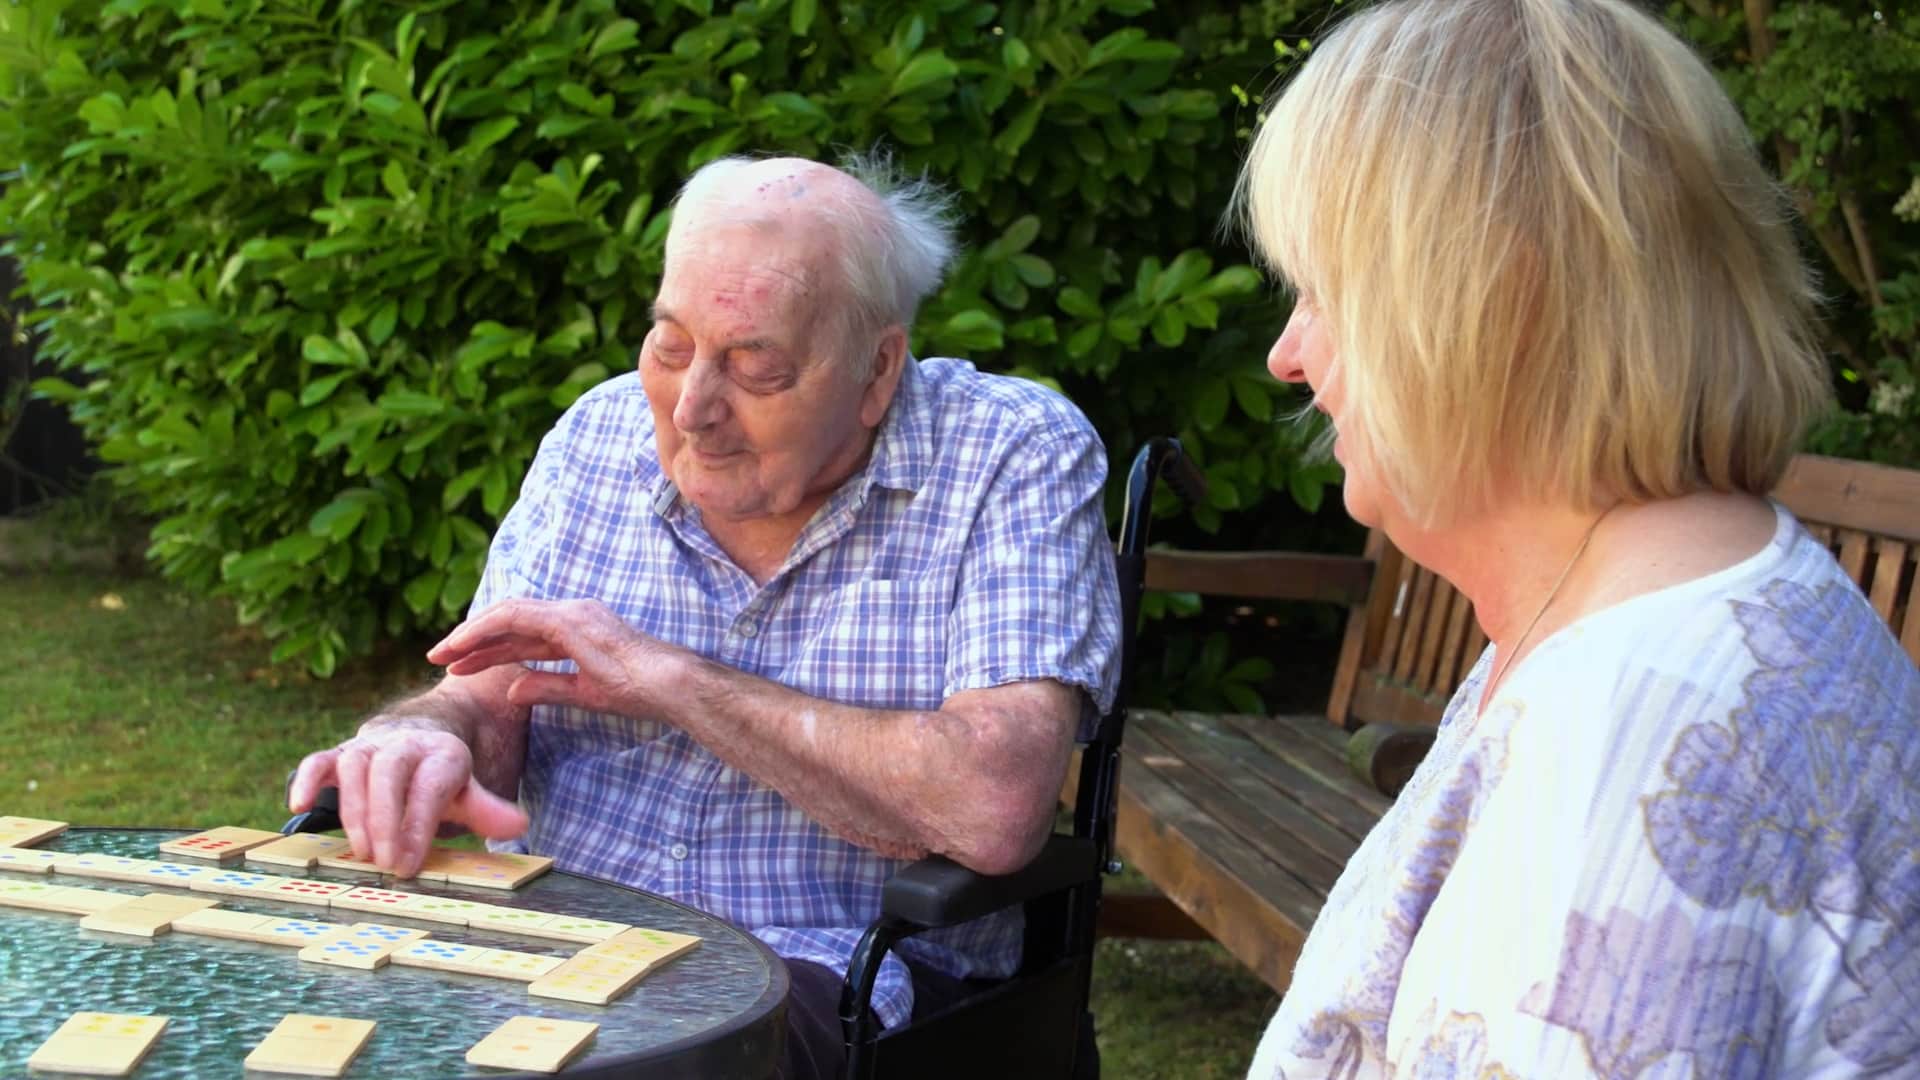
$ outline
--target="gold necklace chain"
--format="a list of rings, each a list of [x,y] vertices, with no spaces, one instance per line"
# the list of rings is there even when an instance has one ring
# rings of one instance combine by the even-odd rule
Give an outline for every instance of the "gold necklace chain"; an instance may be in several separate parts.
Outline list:
[[[1543,601],[1512,648],[1500,658],[1482,696],[1482,706],[1491,701],[1491,695],[1546,611],[1550,606],[1574,567],[1586,551],[1599,525],[1619,504],[1615,503],[1597,516],[1589,526],[1580,543]]]

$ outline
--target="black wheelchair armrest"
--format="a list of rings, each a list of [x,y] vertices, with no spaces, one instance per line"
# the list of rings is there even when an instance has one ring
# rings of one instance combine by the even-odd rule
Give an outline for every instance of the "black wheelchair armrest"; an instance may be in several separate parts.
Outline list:
[[[1050,836],[1039,854],[1023,868],[1007,875],[982,875],[940,856],[925,858],[900,870],[883,886],[882,917],[926,929],[957,925],[1096,878],[1100,872],[1092,840],[1057,833]]]

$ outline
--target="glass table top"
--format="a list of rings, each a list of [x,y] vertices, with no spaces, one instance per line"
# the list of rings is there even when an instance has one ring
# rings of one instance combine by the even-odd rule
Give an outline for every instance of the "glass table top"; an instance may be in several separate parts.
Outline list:
[[[171,1018],[157,1045],[133,1075],[142,1079],[244,1076],[243,1059],[289,1011],[374,1020],[378,1026],[347,1076],[398,1080],[419,1077],[512,1075],[465,1065],[465,1051],[514,1014],[592,1021],[601,1025],[594,1041],[566,1075],[651,1062],[644,1075],[673,1075],[672,1058],[697,1057],[725,1041],[741,1062],[769,1061],[768,1039],[776,1051],[788,978],[781,962],[752,936],[691,908],[601,881],[551,872],[512,892],[426,882],[398,882],[350,872],[252,866],[264,872],[361,884],[614,921],[701,937],[701,945],[645,978],[606,1007],[531,997],[521,982],[390,965],[370,972],[302,962],[291,948],[183,934],[144,939],[81,930],[78,916],[0,907],[0,1076],[26,1075],[26,1058],[70,1015],[81,1010],[165,1015]],[[583,945],[349,911],[209,894],[225,909],[333,922],[376,921],[426,930],[436,939],[557,956],[571,955]],[[75,829],[37,847],[179,862],[156,848],[185,830]],[[134,894],[155,890],[135,884],[57,875],[40,881]],[[715,1068],[710,1054],[699,1075]],[[32,880],[8,872],[0,880]]]

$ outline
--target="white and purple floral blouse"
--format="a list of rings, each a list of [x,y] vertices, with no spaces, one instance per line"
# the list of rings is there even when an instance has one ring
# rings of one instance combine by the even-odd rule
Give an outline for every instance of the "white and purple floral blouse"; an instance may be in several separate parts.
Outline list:
[[[1476,722],[1474,716],[1491,657],[1484,656],[1450,704],[1430,756],[1343,872],[1304,948],[1290,988],[1259,1046],[1250,1078],[1280,1078],[1920,1076],[1920,674],[1828,552],[1782,510],[1772,543],[1737,566],[1588,615],[1540,644]]]

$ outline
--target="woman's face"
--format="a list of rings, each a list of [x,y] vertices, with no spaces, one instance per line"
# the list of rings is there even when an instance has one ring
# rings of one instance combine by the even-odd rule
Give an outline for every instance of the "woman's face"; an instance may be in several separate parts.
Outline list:
[[[1357,522],[1371,526],[1380,525],[1384,496],[1358,424],[1351,426],[1345,413],[1340,360],[1335,354],[1329,332],[1310,296],[1299,297],[1283,332],[1268,354],[1267,367],[1276,379],[1291,383],[1305,382],[1313,393],[1313,406],[1327,415],[1335,431],[1333,454],[1344,468],[1343,497],[1349,515]]]

